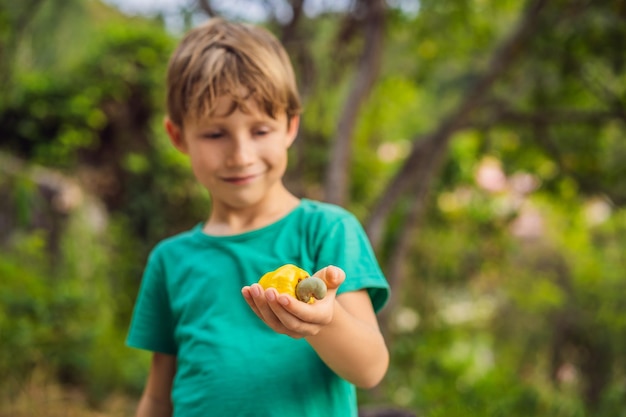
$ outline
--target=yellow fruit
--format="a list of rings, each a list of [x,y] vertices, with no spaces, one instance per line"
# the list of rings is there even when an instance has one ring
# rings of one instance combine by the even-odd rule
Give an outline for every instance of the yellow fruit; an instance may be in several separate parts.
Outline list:
[[[292,264],[286,264],[273,271],[267,273],[262,276],[258,282],[264,289],[275,288],[280,294],[287,294],[304,302],[313,303],[315,299],[321,299],[325,296],[327,289],[324,281],[316,277],[312,277],[304,270]]]

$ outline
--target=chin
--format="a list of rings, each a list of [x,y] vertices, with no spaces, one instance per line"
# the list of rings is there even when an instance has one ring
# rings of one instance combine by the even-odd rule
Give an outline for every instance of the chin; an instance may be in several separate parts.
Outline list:
[[[262,202],[263,198],[259,197],[249,196],[243,196],[236,198],[231,198],[224,202],[229,206],[234,209],[244,209],[256,206]]]

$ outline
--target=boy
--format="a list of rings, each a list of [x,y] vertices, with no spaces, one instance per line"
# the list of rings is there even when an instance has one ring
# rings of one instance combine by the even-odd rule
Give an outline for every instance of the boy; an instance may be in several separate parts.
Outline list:
[[[339,207],[293,196],[283,184],[288,148],[296,138],[301,108],[293,70],[284,49],[269,32],[259,27],[213,19],[188,33],[172,55],[168,69],[166,130],[174,146],[189,157],[194,176],[211,194],[211,209],[207,222],[158,244],[149,256],[126,344],[154,352],[146,386],[137,410],[137,417],[174,416],[180,417],[287,416],[349,417],[357,415],[355,387],[371,388],[380,382],[388,367],[388,352],[374,313],[385,304],[390,292],[361,226],[353,216]],[[290,262],[322,278],[328,286],[327,296],[310,305],[272,289],[265,290],[256,282],[264,274]]]

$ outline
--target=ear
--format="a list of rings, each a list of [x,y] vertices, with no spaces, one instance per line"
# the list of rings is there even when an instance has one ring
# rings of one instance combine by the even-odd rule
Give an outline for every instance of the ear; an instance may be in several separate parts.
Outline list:
[[[287,135],[287,147],[290,147],[296,139],[298,132],[300,120],[300,115],[294,115],[289,121]]]
[[[171,142],[174,146],[177,149],[181,152],[187,154],[188,152],[186,141],[184,140],[183,129],[172,121],[168,116],[164,120],[164,127],[169,137]]]

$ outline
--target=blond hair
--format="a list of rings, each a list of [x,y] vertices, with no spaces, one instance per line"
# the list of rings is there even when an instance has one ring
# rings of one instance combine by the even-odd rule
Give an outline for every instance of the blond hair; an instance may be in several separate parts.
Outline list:
[[[254,100],[258,107],[272,117],[276,117],[278,112],[286,112],[288,119],[300,113],[301,107],[294,72],[288,56],[280,42],[268,31],[260,27],[242,23],[231,22],[218,18],[212,18],[204,24],[189,31],[184,37],[170,58],[167,76],[167,114],[172,121],[181,127],[186,117],[201,117],[213,114],[217,98],[223,95],[229,95],[233,101],[231,112],[238,108],[246,111],[245,102],[250,98]]]

